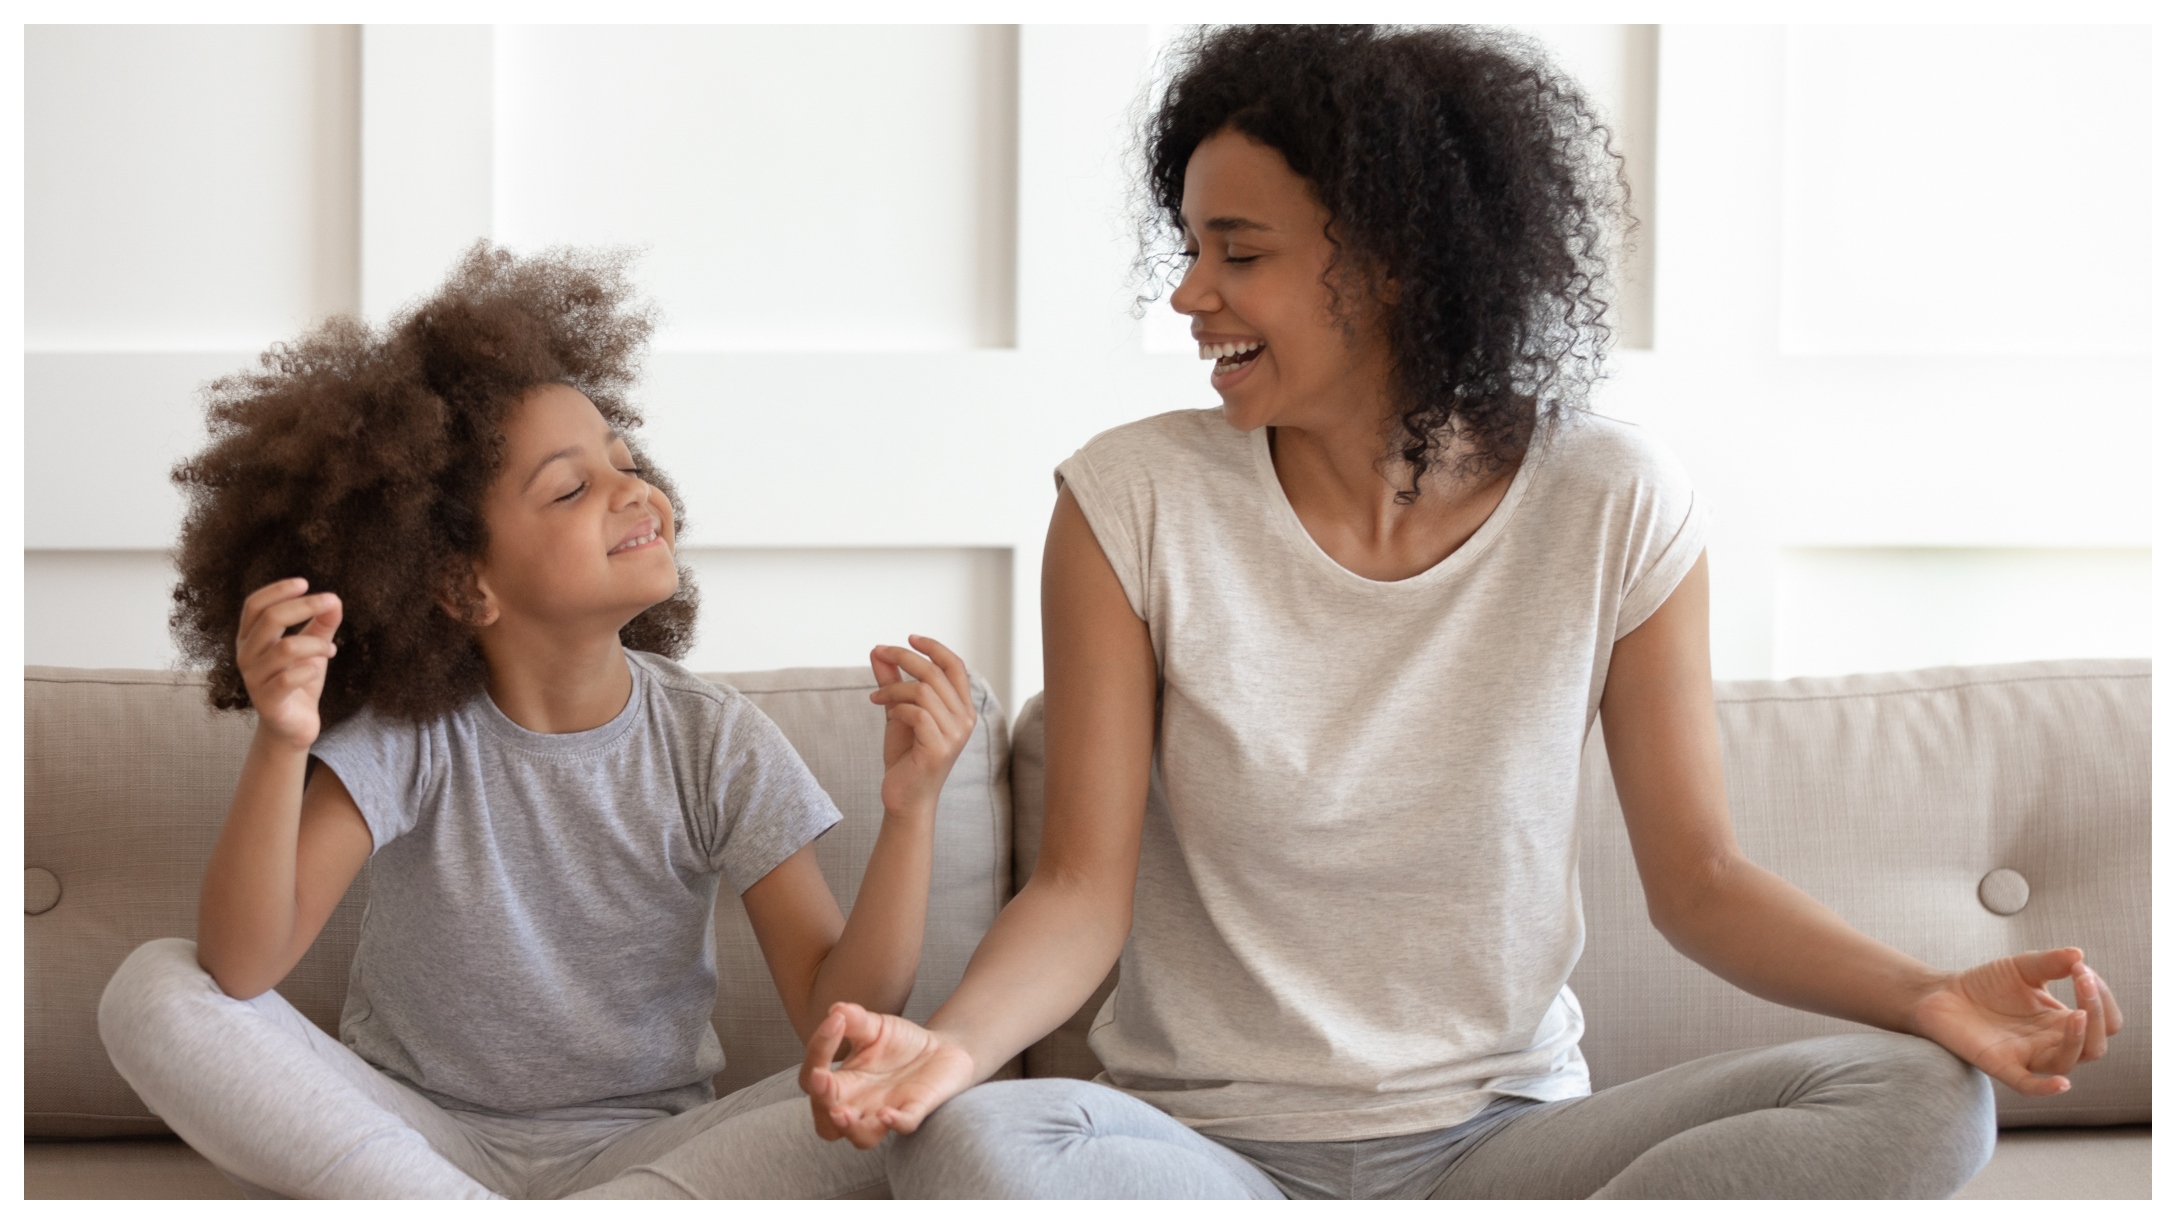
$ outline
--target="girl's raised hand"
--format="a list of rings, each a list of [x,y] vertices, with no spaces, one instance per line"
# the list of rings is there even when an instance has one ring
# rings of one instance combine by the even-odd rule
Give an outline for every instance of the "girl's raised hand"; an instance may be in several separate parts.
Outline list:
[[[885,767],[881,790],[885,811],[934,813],[939,790],[976,724],[976,712],[967,669],[958,656],[934,639],[915,635],[908,638],[914,649],[880,645],[871,651],[871,665],[878,685],[870,700],[886,708]]]
[[[308,749],[321,730],[318,706],[330,658],[338,652],[332,638],[343,617],[339,596],[329,592],[309,593],[306,579],[292,578],[271,583],[252,593],[245,601],[237,636],[236,661],[259,721],[258,732],[297,750]],[[300,632],[288,634],[289,628],[304,625]]]

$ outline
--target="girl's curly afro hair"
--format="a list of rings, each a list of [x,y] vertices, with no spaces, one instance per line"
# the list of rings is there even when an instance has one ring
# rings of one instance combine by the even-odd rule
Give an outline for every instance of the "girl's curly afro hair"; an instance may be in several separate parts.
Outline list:
[[[1521,457],[1537,425],[1584,406],[1609,342],[1604,300],[1613,248],[1625,228],[1627,192],[1609,132],[1577,87],[1532,44],[1508,33],[1468,27],[1242,26],[1198,30],[1173,49],[1170,80],[1145,127],[1144,271],[1166,273],[1172,266],[1187,164],[1199,143],[1227,127],[1278,151],[1325,205],[1338,257],[1330,289],[1363,284],[1381,301],[1393,363],[1393,417],[1389,451],[1409,469],[1408,499],[1454,439],[1466,444],[1453,472],[1493,472]]]
[[[290,345],[275,345],[253,370],[218,379],[206,391],[211,443],[172,472],[187,499],[171,625],[186,660],[208,667],[213,706],[239,710],[250,704],[234,655],[243,599],[266,583],[295,575],[343,597],[344,614],[319,707],[328,726],[369,705],[384,715],[421,721],[445,713],[483,688],[485,664],[470,629],[443,610],[443,598],[466,590],[459,580],[490,544],[479,507],[502,462],[501,421],[526,392],[545,383],[566,383],[585,393],[609,422],[626,434],[641,424],[626,398],[654,320],[648,308],[633,304],[625,257],[560,250],[525,259],[478,242],[439,291],[375,331],[353,318],[335,318]],[[620,635],[627,646],[677,657],[692,645],[697,591],[685,566],[678,594],[630,621]],[[663,492],[684,523],[683,503],[667,479],[630,440],[641,477]]]

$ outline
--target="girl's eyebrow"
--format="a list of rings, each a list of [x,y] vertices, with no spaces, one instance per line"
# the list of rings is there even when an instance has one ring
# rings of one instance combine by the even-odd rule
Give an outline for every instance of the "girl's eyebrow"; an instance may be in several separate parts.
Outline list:
[[[521,492],[525,493],[546,468],[553,462],[578,455],[583,448],[578,445],[562,448],[542,458],[529,475],[521,487]],[[615,428],[608,428],[603,444],[608,447],[614,442],[621,440],[622,434]]]

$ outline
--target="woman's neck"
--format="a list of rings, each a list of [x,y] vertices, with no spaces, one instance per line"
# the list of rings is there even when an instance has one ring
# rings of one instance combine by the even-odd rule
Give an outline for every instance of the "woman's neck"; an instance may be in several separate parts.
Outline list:
[[[1518,465],[1477,476],[1458,476],[1457,467],[1466,452],[1454,449],[1432,464],[1412,499],[1401,499],[1401,492],[1412,487],[1409,467],[1385,460],[1385,435],[1381,426],[1349,418],[1326,429],[1282,426],[1270,430],[1270,450],[1274,469],[1289,503],[1312,539],[1338,564],[1358,575],[1378,581],[1398,581],[1425,572],[1449,556],[1478,530],[1502,501]]]
[[[632,693],[633,677],[617,634],[552,635],[501,621],[479,633],[488,673],[486,689],[499,710],[520,727],[546,735],[586,731],[608,723],[624,709]]]

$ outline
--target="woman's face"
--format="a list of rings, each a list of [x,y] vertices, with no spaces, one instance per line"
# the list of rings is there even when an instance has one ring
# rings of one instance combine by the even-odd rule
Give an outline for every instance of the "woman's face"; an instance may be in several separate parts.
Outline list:
[[[1337,252],[1325,231],[1330,216],[1307,181],[1293,172],[1280,152],[1227,128],[1199,144],[1186,169],[1181,209],[1191,267],[1172,297],[1173,308],[1189,316],[1203,358],[1217,358],[1211,377],[1231,425],[1244,431],[1271,424],[1323,430],[1349,424],[1357,401],[1378,408],[1389,360],[1377,313],[1348,296],[1345,321],[1332,314],[1336,300],[1326,280]]]
[[[526,395],[504,420],[504,466],[486,493],[483,510],[490,541],[475,573],[493,619],[513,617],[552,627],[608,629],[613,632],[647,608],[672,596],[678,588],[671,507],[666,497],[639,477],[627,444],[583,393],[562,384],[545,384]]]

